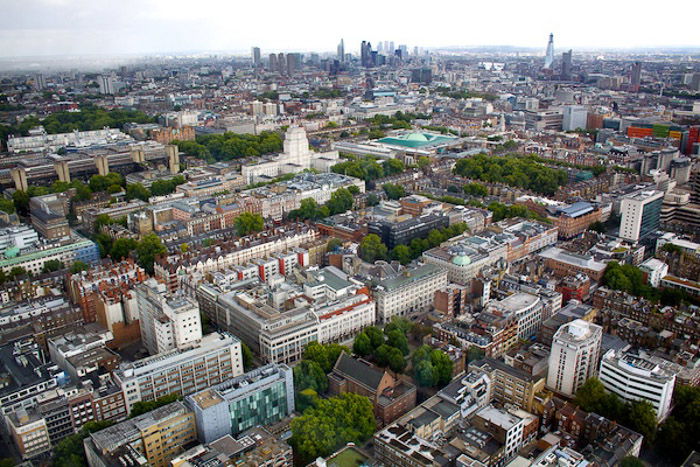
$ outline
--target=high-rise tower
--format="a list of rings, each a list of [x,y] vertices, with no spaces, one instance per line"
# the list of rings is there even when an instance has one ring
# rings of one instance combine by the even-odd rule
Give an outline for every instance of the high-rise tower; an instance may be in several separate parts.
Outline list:
[[[251,55],[252,53],[253,66],[256,68],[260,67],[261,63],[261,51],[259,47],[252,47],[252,50]]]
[[[638,92],[640,87],[641,80],[641,76],[642,62],[634,62],[631,68],[630,75],[630,91],[634,92]]]
[[[337,57],[338,61],[342,63],[345,59],[344,45],[344,41],[342,38],[337,48]]]
[[[553,33],[550,33],[547,47],[546,52],[544,64],[544,69],[551,69],[553,65],[554,59]]]
[[[572,76],[572,50],[567,51],[562,54],[561,77],[561,79],[566,80],[571,80]]]

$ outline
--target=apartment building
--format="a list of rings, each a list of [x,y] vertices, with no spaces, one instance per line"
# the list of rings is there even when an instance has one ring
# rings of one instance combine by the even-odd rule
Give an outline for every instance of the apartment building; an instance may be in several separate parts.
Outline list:
[[[83,441],[85,451],[89,465],[95,467],[109,467],[115,465],[126,465],[162,467],[169,466],[171,460],[184,451],[184,447],[196,441],[195,416],[182,402],[174,402],[92,434]]]
[[[195,301],[181,293],[175,294],[170,294],[165,285],[151,278],[134,288],[139,312],[139,317],[142,341],[144,345],[151,355],[155,355],[175,349],[184,349],[196,346],[202,337],[199,307]]]
[[[300,224],[291,227],[279,228],[256,235],[210,247],[204,247],[191,251],[186,254],[175,253],[157,260],[154,265],[155,278],[167,285],[170,291],[174,291],[178,289],[185,278],[195,273],[208,273],[231,268],[248,263],[256,259],[268,257],[274,253],[282,252],[302,246],[319,238],[319,234],[317,230],[308,226]]]
[[[525,411],[532,412],[536,399],[536,395],[545,389],[545,378],[541,376],[535,376],[521,369],[515,368],[497,359],[486,357],[480,360],[469,363],[469,372],[480,372],[488,375],[491,382],[490,388],[491,398],[501,404],[514,404]]]
[[[174,350],[129,363],[123,362],[114,373],[115,381],[124,392],[129,412],[133,404],[139,401],[150,401],[169,394],[176,393],[184,396],[227,380],[243,373],[241,343],[235,336],[213,333],[204,336],[198,346],[185,350]]]
[[[573,397],[578,389],[590,378],[597,374],[600,357],[600,352],[602,337],[602,330],[600,326],[578,319],[569,323],[562,325],[554,335],[551,349],[547,379],[547,386],[554,391],[569,397]]]

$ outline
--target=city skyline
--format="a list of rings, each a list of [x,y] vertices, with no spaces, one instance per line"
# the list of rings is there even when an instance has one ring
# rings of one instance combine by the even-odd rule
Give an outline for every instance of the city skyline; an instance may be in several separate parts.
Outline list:
[[[275,4],[272,8],[274,16],[254,5],[234,5],[216,0],[203,0],[196,9],[184,1],[164,2],[157,0],[142,2],[125,0],[118,9],[106,10],[106,3],[81,0],[32,0],[20,3],[0,0],[0,6],[5,15],[4,27],[0,33],[1,57],[30,57],[34,56],[174,54],[214,51],[238,54],[249,53],[251,45],[264,50],[333,52],[341,37],[345,39],[346,52],[358,54],[361,40],[392,40],[397,44],[430,48],[489,46],[512,46],[545,50],[548,35],[553,32],[558,50],[571,48],[590,49],[671,48],[698,47],[700,43],[691,28],[676,28],[659,22],[657,17],[644,11],[628,11],[623,7],[597,1],[576,13],[576,23],[569,24],[555,2],[545,1],[535,8],[510,1],[498,10],[509,14],[498,18],[489,5],[450,6],[437,4],[431,9],[441,20],[426,22],[425,16],[409,5],[400,10],[391,5],[360,2],[342,11],[342,23],[348,26],[346,35],[327,5],[314,0],[301,5]],[[609,28],[595,34],[590,33],[601,21]],[[474,21],[475,18],[491,18],[491,21]],[[254,20],[237,21],[242,17]]]

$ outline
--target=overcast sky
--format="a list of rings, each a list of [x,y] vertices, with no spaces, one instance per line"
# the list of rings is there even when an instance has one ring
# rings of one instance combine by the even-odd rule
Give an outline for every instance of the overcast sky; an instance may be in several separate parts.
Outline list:
[[[357,53],[360,40],[392,40],[396,43],[429,47],[445,46],[508,45],[545,48],[548,34],[555,33],[555,48],[616,48],[670,46],[700,46],[700,32],[691,19],[700,17],[700,0],[685,0],[649,5],[641,1],[504,0],[498,1],[468,0],[344,0],[284,0],[0,0],[0,57],[18,56],[94,54],[106,55],[203,51],[248,52],[253,45],[261,46],[264,54],[277,50],[294,51],[332,51],[341,37],[345,39],[346,51]]]

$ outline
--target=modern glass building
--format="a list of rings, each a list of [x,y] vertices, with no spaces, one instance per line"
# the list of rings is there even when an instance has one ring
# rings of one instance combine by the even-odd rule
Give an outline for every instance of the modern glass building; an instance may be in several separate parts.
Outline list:
[[[275,423],[291,414],[294,410],[294,391],[292,370],[284,364],[269,364],[215,386],[186,397],[186,403],[194,411],[199,441],[208,443],[228,434],[235,436],[244,431],[255,426]]]

